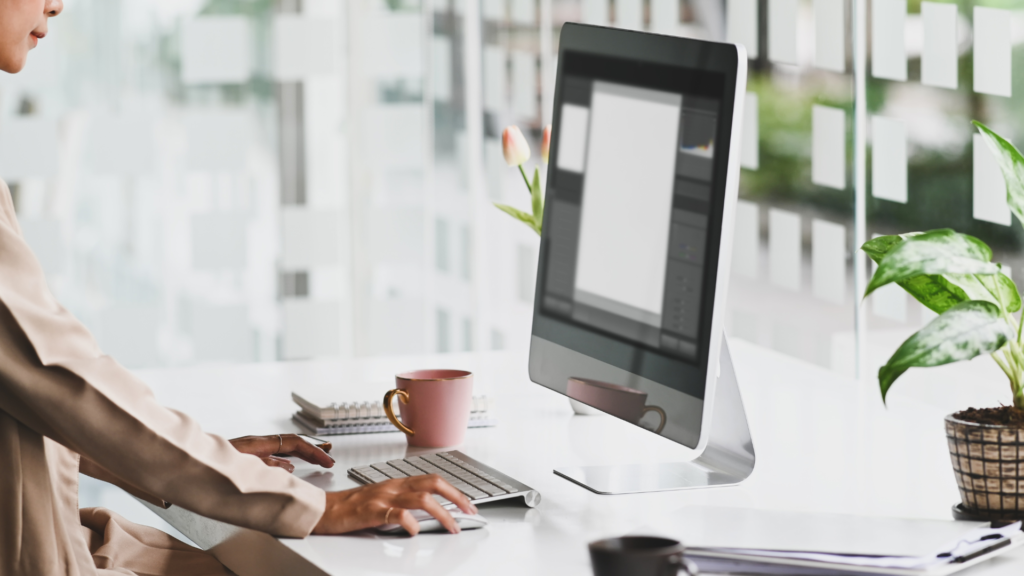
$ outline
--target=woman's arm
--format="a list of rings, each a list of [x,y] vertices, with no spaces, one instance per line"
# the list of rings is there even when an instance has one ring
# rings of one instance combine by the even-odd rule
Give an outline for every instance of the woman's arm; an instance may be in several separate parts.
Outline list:
[[[398,521],[414,534],[419,529],[406,510],[423,508],[438,517],[449,530],[458,531],[449,513],[435,503],[432,494],[442,495],[468,513],[476,510],[461,493],[437,477],[409,478],[330,494],[244,453],[224,439],[204,433],[192,418],[160,405],[148,387],[99,350],[91,335],[73,316],[57,304],[47,288],[42,269],[21,237],[11,210],[8,190],[0,183],[0,409],[32,429],[83,455],[82,471],[118,485],[150,501],[166,501],[215,519],[283,536],[304,537],[315,528],[318,533],[338,533]],[[262,458],[274,457],[267,440],[236,439],[236,445]],[[307,451],[306,456],[326,467],[325,455]],[[290,443],[302,441],[285,436]],[[305,450],[296,444],[293,451]]]
[[[258,459],[238,452],[227,440],[204,433],[194,419],[159,404],[148,387],[102,352],[86,329],[73,316],[57,304],[47,288],[41,268],[9,218],[0,218],[0,408],[28,427],[59,442],[135,489],[215,519],[284,536],[302,537],[310,533],[323,515],[326,497],[324,491],[277,468],[268,467]],[[0,196],[7,196],[6,187],[0,187]]]

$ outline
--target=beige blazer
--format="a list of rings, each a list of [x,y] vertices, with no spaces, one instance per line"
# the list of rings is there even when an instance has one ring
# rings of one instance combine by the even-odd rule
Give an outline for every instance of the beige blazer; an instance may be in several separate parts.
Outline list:
[[[78,510],[78,471],[107,480],[156,502],[165,501],[211,518],[281,536],[303,537],[309,534],[325,510],[325,492],[277,468],[266,467],[257,457],[238,453],[226,440],[203,432],[197,423],[184,414],[161,406],[148,387],[102,352],[86,328],[57,303],[47,287],[41,267],[21,235],[8,187],[0,180],[0,576],[27,576],[117,574],[189,574],[224,573],[208,556],[159,532],[131,524],[104,509]]]

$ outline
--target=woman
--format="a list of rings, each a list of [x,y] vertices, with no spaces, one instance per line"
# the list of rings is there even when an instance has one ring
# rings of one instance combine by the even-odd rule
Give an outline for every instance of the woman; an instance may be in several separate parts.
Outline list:
[[[103,509],[77,509],[78,472],[111,482],[161,506],[176,505],[225,522],[288,537],[341,533],[398,521],[413,534],[419,530],[408,509],[426,509],[454,533],[459,527],[431,496],[438,493],[467,512],[476,510],[462,494],[436,476],[397,480],[341,492],[327,493],[288,474],[290,464],[272,454],[288,454],[330,468],[334,459],[292,435],[241,438],[230,442],[204,433],[190,417],[158,405],[149,388],[100,351],[89,332],[54,300],[46,285],[42,269],[21,236],[8,187],[0,181],[0,574],[23,576],[115,574],[228,574],[212,556],[183,544],[157,530],[133,524]],[[15,74],[24,67],[28,51],[46,36],[48,19],[60,15],[63,0],[0,0],[0,70]]]

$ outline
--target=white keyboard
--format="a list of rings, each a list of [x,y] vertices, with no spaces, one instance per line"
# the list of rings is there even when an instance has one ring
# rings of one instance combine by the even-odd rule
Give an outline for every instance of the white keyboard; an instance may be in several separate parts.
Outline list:
[[[522,497],[528,506],[535,507],[540,503],[541,498],[540,493],[526,485],[457,451],[448,451],[440,453],[378,463],[361,467],[354,467],[348,470],[349,475],[362,484],[373,484],[391,479],[431,474],[437,474],[461,491],[475,504]],[[435,494],[435,498],[443,505],[452,504],[446,499]]]

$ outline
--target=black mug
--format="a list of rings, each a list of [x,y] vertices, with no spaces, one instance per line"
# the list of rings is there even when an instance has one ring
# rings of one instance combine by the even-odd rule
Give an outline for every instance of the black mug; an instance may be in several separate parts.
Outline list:
[[[698,574],[697,567],[690,561],[684,558],[684,547],[680,542],[666,538],[643,536],[626,536],[596,541],[589,544],[590,555],[595,576],[675,576],[680,572],[693,576]]]

